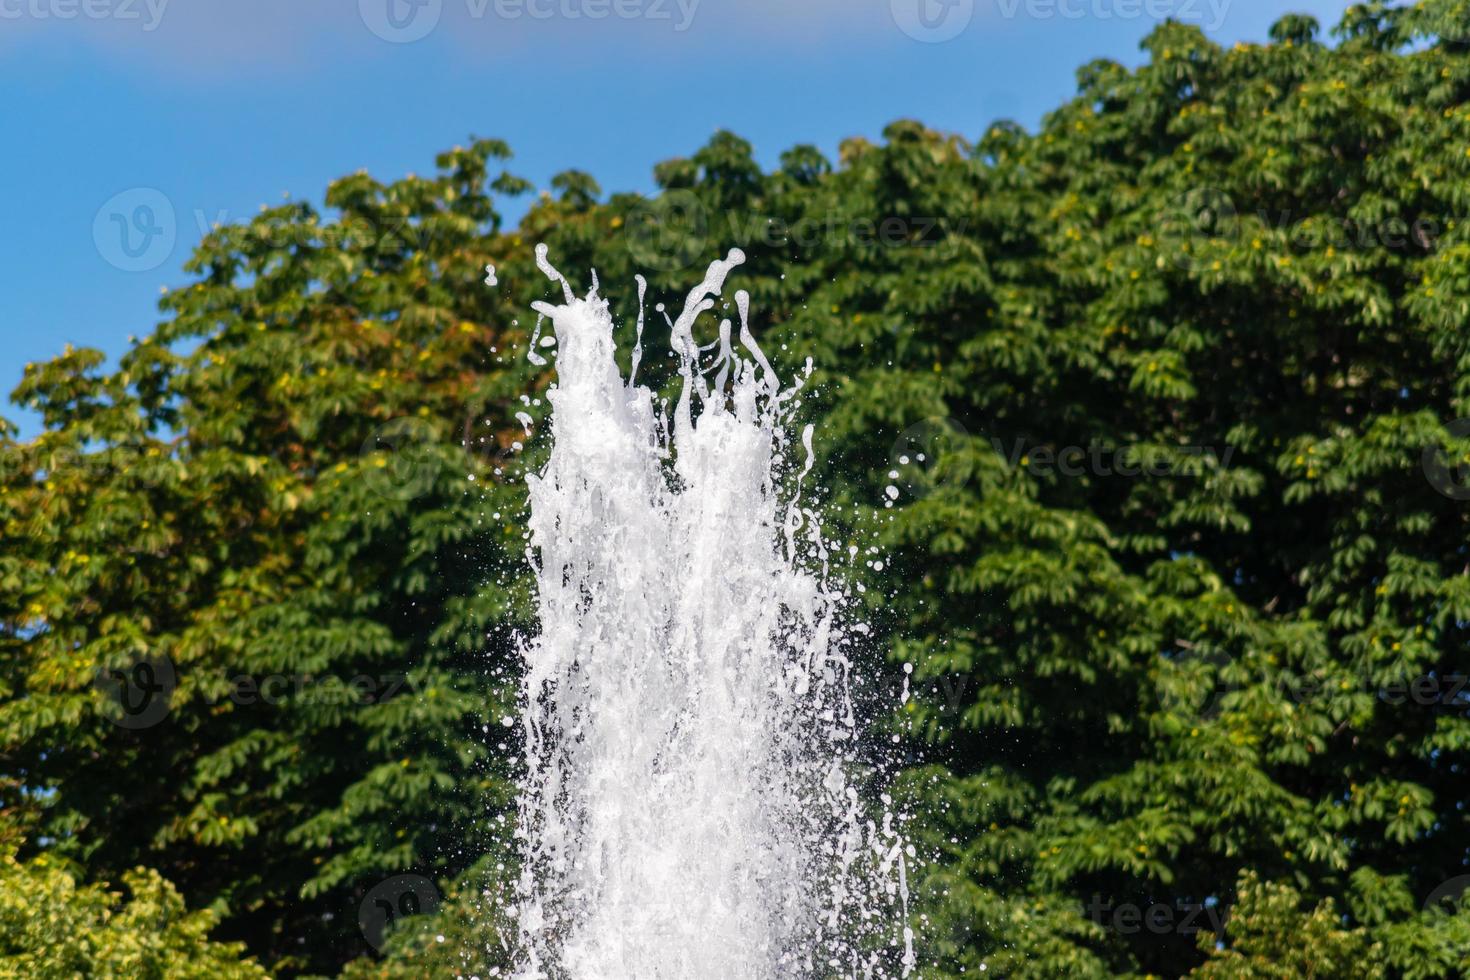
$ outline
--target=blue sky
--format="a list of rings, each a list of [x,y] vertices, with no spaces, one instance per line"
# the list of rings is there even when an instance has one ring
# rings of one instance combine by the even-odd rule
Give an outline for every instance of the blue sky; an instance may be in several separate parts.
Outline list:
[[[972,137],[1000,116],[1031,125],[1074,91],[1074,69],[1097,56],[1137,64],[1139,40],[1166,15],[1200,25],[1222,42],[1265,39],[1268,25],[1287,10],[1312,13],[1327,26],[1335,24],[1347,0],[654,0],[0,0],[0,117],[12,149],[0,159],[5,234],[0,236],[0,393],[9,394],[27,362],[49,358],[69,342],[118,354],[155,324],[160,288],[186,281],[179,268],[209,222],[242,219],[286,194],[318,202],[329,180],[363,167],[386,179],[431,169],[434,154],[473,135],[505,138],[517,154],[510,168],[543,188],[555,172],[573,167],[593,172],[605,190],[650,190],[653,163],[696,150],[719,127],[749,138],[767,165],[792,144],[811,141],[830,153],[845,136],[877,137],[886,122],[905,116]],[[36,420],[8,404],[0,410],[32,436]]]

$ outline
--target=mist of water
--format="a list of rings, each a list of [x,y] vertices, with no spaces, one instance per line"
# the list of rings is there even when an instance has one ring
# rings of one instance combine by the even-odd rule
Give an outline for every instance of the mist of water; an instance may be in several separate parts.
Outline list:
[[[615,362],[614,323],[596,286],[582,299],[550,264],[543,245],[537,263],[564,293],[562,304],[535,303],[554,333],[532,349],[556,348],[548,463],[530,483],[530,556],[537,586],[540,633],[525,641],[521,720],[526,738],[518,833],[524,861],[517,891],[518,977],[582,980],[771,980],[790,977],[885,977],[908,973],[915,959],[904,923],[908,850],[886,807],[858,791],[864,751],[853,704],[852,643],[866,628],[849,621],[851,604],[829,565],[829,544],[801,486],[811,465],[811,428],[794,440],[788,426],[804,377],[783,386],[750,332],[746,293],[733,294],[737,325],[720,318],[716,340],[703,349],[694,338],[743,255],[737,250],[713,264],[669,325],[682,386],[672,406],[636,384],[644,325],[641,312],[631,377],[625,382]]]

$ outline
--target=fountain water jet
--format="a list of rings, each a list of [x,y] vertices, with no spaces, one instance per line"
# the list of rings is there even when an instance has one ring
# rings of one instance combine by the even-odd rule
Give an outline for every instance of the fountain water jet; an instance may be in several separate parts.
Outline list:
[[[765,980],[797,976],[876,977],[908,973],[915,959],[903,921],[907,850],[888,813],[873,819],[853,780],[860,754],[842,590],[832,576],[817,514],[801,498],[801,480],[811,465],[811,428],[802,431],[804,466],[796,473],[786,422],[804,378],[784,389],[748,329],[748,296],[736,293],[739,352],[728,319],[721,320],[717,344],[701,350],[693,330],[744,255],[737,250],[713,264],[670,325],[683,385],[673,410],[616,369],[612,318],[596,287],[579,299],[540,246],[537,264],[563,290],[563,304],[533,304],[553,324],[558,383],[550,390],[552,450],[543,472],[528,478],[531,507],[529,556],[536,576],[540,634],[523,643],[522,723],[526,740],[518,822],[524,861],[516,901],[520,977],[580,980]],[[640,276],[639,347],[633,353],[634,378],[641,358],[643,281]]]

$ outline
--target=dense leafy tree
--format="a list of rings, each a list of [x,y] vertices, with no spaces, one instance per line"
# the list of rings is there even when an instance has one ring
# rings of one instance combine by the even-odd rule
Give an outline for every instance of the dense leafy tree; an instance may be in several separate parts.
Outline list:
[[[832,532],[886,549],[865,593],[891,664],[912,663],[915,698],[885,724],[905,737],[908,825],[929,855],[915,892],[927,974],[965,976],[1448,976],[1470,969],[1470,911],[1454,904],[1470,873],[1463,785],[1470,749],[1470,492],[1465,481],[1470,411],[1470,3],[1434,0],[1411,7],[1353,6],[1327,46],[1310,17],[1283,17],[1266,43],[1220,48],[1194,29],[1167,23],[1148,36],[1142,68],[1097,61],[1079,71],[1079,92],[1032,133],[998,122],[973,143],[900,121],[877,143],[849,140],[835,161],[798,146],[767,173],[733,134],[655,169],[660,194],[604,196],[587,173],[563,173],[513,230],[501,228],[496,197],[528,188],[491,168],[507,148],[484,140],[442,155],[436,175],[382,184],[361,173],[333,184],[321,210],[293,202],[210,235],[162,303],[166,319],[107,373],[96,351],[75,350],[29,370],[16,397],[43,412],[47,431],[27,444],[6,440],[0,485],[0,769],[4,801],[37,810],[27,857],[74,861],[97,881],[153,867],[275,971],[387,976],[487,969],[498,956],[498,895],[510,847],[512,628],[527,621],[519,474],[535,461],[550,365],[532,362],[528,302],[547,293],[531,250],[540,241],[573,279],[592,267],[630,325],[641,271],[653,297],[674,301],[705,261],[738,244],[767,349],[786,372],[810,355]],[[386,958],[369,960],[358,913],[386,878],[419,874],[445,896],[431,930],[392,930]]]
[[[1299,910],[1300,896],[1290,887],[1278,884],[1263,884],[1250,872],[1240,880],[1229,926],[1228,947],[1216,932],[1200,932],[1200,946],[1210,960],[1190,975],[1205,980],[1268,980],[1307,977],[1370,978],[1386,974],[1382,945],[1371,945],[1362,930],[1344,929],[1330,899],[1326,899],[1308,914]]]
[[[45,852],[23,863],[15,858],[15,839],[0,846],[0,976],[38,980],[69,980],[81,976],[110,980],[264,980],[269,975],[250,959],[243,959],[239,944],[220,944],[207,939],[218,918],[210,910],[189,912],[177,890],[151,869],[139,868],[122,875],[126,895],[98,885],[79,884],[74,869]]]
[[[507,626],[522,600],[510,589],[487,587],[498,559],[521,548],[516,490],[492,478],[504,445],[517,433],[515,396],[533,387],[520,365],[486,371],[485,351],[516,342],[511,317],[493,314],[497,295],[479,286],[497,220],[486,193],[487,166],[504,148],[486,141],[445,155],[441,176],[381,186],[363,174],[337,182],[326,197],[338,217],[327,224],[305,205],[286,205],[210,235],[187,266],[198,280],[162,300],[169,319],[123,358],[116,373],[99,374],[97,353],[77,350],[29,370],[17,396],[42,411],[48,430],[31,444],[9,447],[5,508],[4,770],[45,796],[43,828],[53,850],[108,878],[140,863],[157,869],[195,901],[225,908],[224,936],[243,939],[277,970],[324,969],[367,950],[357,928],[357,905],[378,879],[409,870],[451,879],[492,846],[487,829],[508,798],[503,767]],[[148,706],[133,715],[116,709],[121,700]]]

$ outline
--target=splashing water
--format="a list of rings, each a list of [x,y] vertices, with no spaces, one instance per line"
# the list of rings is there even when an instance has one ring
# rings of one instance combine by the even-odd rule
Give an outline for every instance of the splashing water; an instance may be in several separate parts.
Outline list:
[[[541,633],[523,644],[522,720],[527,740],[518,829],[524,858],[516,904],[521,978],[588,980],[765,980],[769,978],[907,975],[915,962],[906,914],[906,848],[888,812],[872,819],[856,784],[860,747],[852,705],[846,597],[830,575],[818,517],[801,499],[801,481],[811,466],[811,428],[802,431],[804,466],[796,473],[785,423],[804,378],[783,389],[748,328],[748,295],[737,291],[739,354],[728,318],[720,322],[718,347],[699,348],[693,330],[744,255],[737,250],[713,264],[670,327],[683,387],[672,409],[634,381],[641,356],[643,279],[632,377],[625,385],[614,361],[613,320],[596,287],[578,299],[540,246],[537,264],[564,292],[564,304],[533,304],[553,324],[558,382],[550,392],[552,449],[548,464],[529,482],[531,547]],[[700,354],[716,350],[712,365],[701,369]]]

